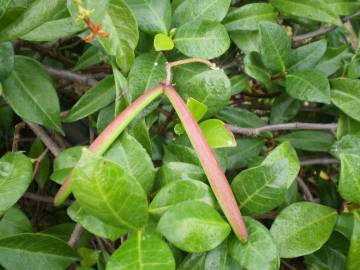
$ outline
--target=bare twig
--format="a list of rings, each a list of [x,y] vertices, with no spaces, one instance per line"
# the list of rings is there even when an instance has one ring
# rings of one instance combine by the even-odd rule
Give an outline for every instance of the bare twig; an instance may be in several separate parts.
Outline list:
[[[321,157],[317,158],[313,158],[301,160],[301,166],[305,166],[320,165],[326,165],[335,164],[339,164],[339,162],[337,159],[329,157]]]
[[[81,237],[81,235],[84,229],[83,228],[80,224],[76,224],[70,238],[67,244],[73,248],[75,248],[77,244]]]
[[[39,195],[37,194],[27,192],[27,193],[24,194],[23,197],[24,198],[32,200],[46,203],[51,204],[55,203],[54,202],[54,198],[52,197]],[[65,206],[70,206],[73,202],[69,200],[64,203]]]
[[[306,184],[302,178],[298,177],[297,178],[297,182],[299,187],[302,191],[306,200],[311,202],[315,202],[314,198],[309,188]]]
[[[287,269],[292,270],[298,270],[298,269],[294,267],[290,264],[284,260],[281,260],[281,264],[285,266]]]
[[[91,86],[93,86],[98,83],[98,81],[88,76],[83,75],[73,72],[65,70],[57,69],[49,66],[45,66],[45,68],[50,75],[55,77],[57,78],[64,79],[70,81],[88,85]]]
[[[319,130],[332,131],[336,130],[337,126],[338,125],[334,123],[328,124],[306,123],[286,123],[288,124],[283,124],[269,125],[257,128],[243,128],[231,125],[226,125],[227,128],[234,133],[249,136],[257,136],[261,134],[262,132],[271,131],[271,132],[283,130]]]
[[[36,160],[35,166],[33,172],[32,178],[34,178],[36,175],[40,167],[40,165],[42,161],[45,157],[48,152],[48,148],[46,148],[42,153]]]
[[[25,126],[25,123],[23,122],[16,124],[13,137],[12,150],[12,152],[14,152],[18,151],[19,141],[21,137],[20,135],[21,131]]]
[[[26,123],[30,128],[39,138],[54,156],[58,156],[61,152],[61,150],[59,147],[50,137],[45,131],[45,130],[38,125],[34,123],[28,122],[26,120]]]

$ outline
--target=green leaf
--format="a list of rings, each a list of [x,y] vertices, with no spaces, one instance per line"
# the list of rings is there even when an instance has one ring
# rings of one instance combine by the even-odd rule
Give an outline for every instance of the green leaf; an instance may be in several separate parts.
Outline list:
[[[201,166],[200,162],[194,150],[191,148],[187,146],[179,144],[173,143],[166,145],[165,152],[163,158],[163,162],[171,162],[175,161],[176,162],[180,162],[189,163],[195,165],[202,167]]]
[[[4,43],[0,43],[0,82],[2,82],[7,78],[9,77],[13,69],[14,63],[14,51],[11,42],[2,42]]]
[[[203,270],[205,266],[206,253],[189,253],[181,263],[177,269],[178,270]]]
[[[35,179],[41,189],[43,189],[48,180],[50,175],[51,167],[49,155],[45,153],[38,165],[38,169],[36,173],[33,178]],[[43,154],[46,149],[44,145],[39,138],[36,138],[32,144],[28,154],[29,158],[35,159],[39,158]]]
[[[233,134],[230,130],[225,127],[225,123],[220,120],[216,119],[210,119],[205,121],[200,124],[200,127],[211,148],[217,148],[232,147],[236,146],[236,142],[235,138]]]
[[[171,22],[171,5],[169,0],[126,0],[126,1],[134,13],[138,23],[140,29],[146,33],[152,34],[161,33],[167,34],[169,30]]]
[[[166,243],[157,236],[152,234],[148,235],[144,235],[139,231],[136,235],[132,236],[113,253],[106,268],[108,270],[175,270],[175,261],[170,249]]]
[[[293,203],[282,211],[275,220],[270,230],[280,250],[280,258],[292,258],[310,254],[322,247],[324,243],[328,240],[335,225],[337,214],[335,210],[331,208],[318,204],[307,202],[301,202],[297,203]]]
[[[359,212],[355,211],[354,214],[354,227],[351,239],[350,247],[347,260],[347,269],[350,270],[354,270],[359,269],[360,265],[360,260],[359,256],[360,248],[360,216]]]
[[[151,190],[155,180],[155,169],[153,165],[152,161],[150,157],[146,151],[138,141],[132,136],[127,133],[124,133],[114,142],[104,155],[104,157],[118,164],[131,176],[140,184],[146,193],[149,193]]]
[[[346,15],[350,15],[354,13],[359,9],[360,5],[360,3],[356,0],[325,0],[326,4],[335,14],[344,16]]]
[[[247,215],[259,215],[267,212],[277,207],[283,203],[287,190],[288,174],[289,166],[286,160],[276,161],[272,166],[264,165],[244,170],[235,177],[231,185],[240,208],[243,213]]]
[[[165,65],[166,67],[166,60],[162,53],[151,53],[142,54],[136,58],[135,62],[130,71],[128,79],[129,81],[129,90],[132,102],[134,100],[143,94],[149,89],[156,86],[161,81],[165,80],[166,74]]]
[[[232,256],[230,256],[230,252],[228,242],[230,241],[225,240],[221,245],[214,249],[205,254],[206,255],[203,268],[198,269],[200,270],[204,270],[202,269],[211,270],[240,270],[242,269],[238,263],[234,260]],[[192,268],[188,269],[191,270],[195,270]]]
[[[77,260],[77,256],[70,246],[61,240],[52,236],[38,233],[39,234],[21,234],[0,239],[0,264],[7,269],[28,270],[47,270],[51,268],[53,270],[62,270],[68,267],[72,263]]]
[[[198,57],[208,59],[212,59],[218,57],[222,55],[227,51],[230,46],[230,39],[224,26],[218,22],[214,21],[200,20],[189,23],[183,25],[177,29],[174,39],[175,47],[182,53],[189,57]]]
[[[265,66],[269,69],[274,72],[285,72],[288,62],[291,46],[290,41],[286,32],[280,25],[274,23],[268,22],[262,22],[259,24],[260,38],[260,51],[261,57]]]
[[[3,17],[9,6],[9,4],[13,1],[11,0],[0,0],[0,20]]]
[[[3,216],[0,221],[0,239],[6,237],[23,233],[27,233],[32,232],[32,225],[28,218],[20,209],[13,207],[9,209],[8,209]]]
[[[162,216],[158,224],[158,229],[166,239],[177,247],[188,252],[203,252],[217,247],[229,234],[231,230],[230,226],[225,222],[218,212],[206,203],[197,201],[186,201],[171,208]]]
[[[354,223],[354,219],[353,214],[349,213],[342,213],[338,215],[337,222],[334,230],[338,232],[342,235],[348,239],[350,239],[353,231]]]
[[[340,178],[339,185],[339,192],[342,197],[346,200],[350,202],[360,203],[360,176],[359,169],[360,155],[348,154],[340,154],[341,166]]]
[[[32,173],[33,173],[31,160],[24,155],[20,153],[16,153],[8,152],[0,159],[0,213],[2,213],[14,205],[22,196],[25,192],[29,186],[32,180]]]
[[[230,80],[231,82],[231,95],[234,95],[239,94],[244,91],[248,88],[251,80],[246,74],[241,74],[233,76]]]
[[[277,17],[277,13],[274,8],[270,4],[264,3],[254,3],[252,4],[247,4],[233,10],[229,12],[223,22],[225,26],[228,31],[233,31],[244,30],[253,31],[258,30],[259,22],[265,21],[276,22]]]
[[[87,212],[76,202],[67,209],[67,213],[70,217],[73,220],[77,223],[81,224],[86,230],[94,234],[94,235],[114,241],[120,237],[127,233],[127,230],[118,226],[116,227],[103,222],[103,221],[92,215]]]
[[[146,223],[148,218],[147,207],[147,200],[146,195],[140,184],[132,177],[125,170],[115,163],[104,159],[84,149],[81,159],[73,172],[72,190],[76,199],[84,210],[98,218],[109,225],[128,228],[132,230],[136,230],[141,227]]]
[[[288,141],[292,144],[291,145],[297,149],[313,152],[328,152],[330,149],[332,144],[334,143],[335,139],[333,135],[327,132],[319,131],[295,131],[297,132],[292,132],[288,134],[278,137],[277,140],[281,142]]]
[[[320,71],[314,70],[309,70],[303,71],[289,74],[286,78],[286,90],[288,94],[294,98],[301,100],[313,102],[318,102],[328,104],[330,104],[331,100],[330,93],[330,85],[326,75]]]
[[[89,46],[80,57],[78,61],[73,69],[74,71],[78,71],[92,66],[100,63],[106,59],[106,57],[102,51],[96,46]]]
[[[26,34],[47,21],[53,17],[65,4],[66,0],[55,0],[51,1],[41,0],[37,0],[32,2],[31,6],[28,7],[20,16],[14,17],[15,19],[11,23],[0,30],[0,41],[13,40],[18,38]]]
[[[295,16],[306,18],[317,21],[329,23],[334,24],[341,26],[342,24],[340,19],[327,4],[323,1],[301,0],[303,1],[291,0],[270,0],[271,4],[273,5],[281,12]]]
[[[340,140],[336,141],[332,146],[330,150],[330,153],[336,157],[339,158],[341,154],[350,154],[359,155],[360,153],[360,134],[358,135],[347,135],[343,136]]]
[[[53,128],[63,134],[60,121],[60,110],[58,98],[55,90],[46,71],[42,68],[41,64],[31,58],[22,56],[15,56],[15,63],[13,71],[6,81],[3,82],[3,96],[15,112],[21,117],[28,121],[36,122],[49,128]]]
[[[326,52],[327,47],[327,43],[326,39],[321,39],[321,40],[311,43],[305,45],[297,48],[291,51],[289,56],[288,69],[289,72],[293,72],[304,71],[304,70],[314,68]]]
[[[190,200],[203,202],[213,207],[217,204],[214,196],[209,186],[202,182],[194,180],[181,180],[172,182],[164,187],[157,193],[155,197],[152,201],[149,207],[149,212],[154,215],[159,216],[163,214],[169,209],[185,201],[189,201]]]
[[[284,94],[281,95],[275,98],[273,105],[272,103],[271,112],[270,123],[272,124],[276,124],[285,123],[291,120],[297,115],[299,111],[302,106],[302,102],[298,100],[291,97],[284,93]]]
[[[156,35],[154,39],[154,47],[156,51],[165,51],[172,50],[174,47],[174,43],[172,39],[168,36],[166,34],[160,33]]]
[[[257,31],[234,31],[229,33],[231,39],[241,51],[247,55],[248,54],[252,52],[258,52],[260,51],[259,46],[259,32]]]
[[[355,134],[359,132],[360,132],[360,122],[357,121],[349,117],[345,114],[344,113],[340,113],[340,116],[338,121],[337,134],[337,138],[340,139],[344,136],[348,134]]]
[[[200,121],[205,115],[208,110],[208,107],[204,104],[200,102],[195,99],[190,97],[187,101],[187,106],[190,111],[194,117],[196,121]]]
[[[101,25],[103,30],[110,35],[107,37],[97,37],[98,40],[108,54],[115,57],[117,65],[125,72],[129,70],[134,60],[134,51],[137,45],[139,37],[139,34],[136,20],[131,10],[125,1],[126,0],[87,0],[83,5],[84,8],[94,11],[89,16],[93,23]],[[69,10],[74,20],[78,21],[79,12],[78,7],[73,0],[67,0]],[[82,26],[85,24],[81,21]]]
[[[75,23],[71,16],[66,18],[62,18],[57,20],[48,21],[42,24],[23,36],[21,36],[21,39],[32,41],[39,41],[37,42],[46,41],[50,41],[68,37],[77,33],[83,30],[84,28]]]
[[[354,79],[339,79],[337,80],[332,80],[331,83],[332,88],[331,95],[332,101],[339,109],[352,118],[360,122],[360,80]]]
[[[206,20],[221,22],[227,13],[230,5],[231,0],[210,0],[206,1],[192,0],[183,0],[180,4],[176,6],[174,13],[174,22],[175,26],[180,26],[187,23],[194,23],[195,21]]]
[[[280,266],[280,261],[279,252],[277,247],[272,236],[269,231],[264,225],[257,221],[249,217],[245,217],[245,223],[247,227],[249,236],[248,241],[245,243],[240,242],[236,237],[232,237],[229,243],[229,248],[231,256],[238,262],[240,266],[246,269],[251,270],[278,270]]]
[[[88,116],[92,114],[105,107],[115,100],[115,95],[116,97],[114,78],[113,76],[109,76],[98,83],[85,93],[77,102],[71,109],[70,111],[63,120],[65,122],[73,122],[79,120]]]
[[[272,75],[262,62],[260,54],[256,52],[252,52],[248,54],[247,54],[244,59],[245,69],[245,73],[249,76],[255,79],[265,86],[266,89],[271,89],[273,88]]]
[[[315,68],[318,70],[322,71],[324,73],[328,76],[332,75],[333,74],[337,71],[343,66],[343,62],[346,58],[350,58],[351,54],[349,52],[349,48],[347,44],[344,44],[343,46],[336,48],[328,48],[325,54]]]
[[[227,123],[232,125],[236,125],[240,127],[248,128],[252,128],[259,127],[266,125],[266,122],[260,118],[255,114],[247,110],[239,108],[231,107],[226,107],[225,109],[218,113],[218,117],[223,120]]]

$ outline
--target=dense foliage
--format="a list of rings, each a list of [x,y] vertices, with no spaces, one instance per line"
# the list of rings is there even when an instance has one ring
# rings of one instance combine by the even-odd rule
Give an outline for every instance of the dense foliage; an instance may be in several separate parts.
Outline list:
[[[271,0],[267,1],[227,0],[0,0],[0,269],[13,270],[176,270],[264,270],[293,269],[328,270],[360,270],[360,265],[360,30],[360,0]]]

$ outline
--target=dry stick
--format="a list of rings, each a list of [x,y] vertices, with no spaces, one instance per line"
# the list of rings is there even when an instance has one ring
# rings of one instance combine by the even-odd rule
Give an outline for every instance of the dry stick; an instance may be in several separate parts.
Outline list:
[[[76,224],[70,238],[67,244],[73,248],[76,246],[81,237],[81,235],[84,229],[83,228],[80,224]]]
[[[25,121],[26,123],[30,128],[45,145],[49,150],[55,157],[59,155],[61,153],[61,149],[59,147],[50,137],[44,130],[43,128],[42,128],[38,125],[37,124]]]
[[[20,134],[21,130],[25,127],[25,123],[23,122],[19,123],[15,126],[15,128],[13,137],[12,152],[14,152],[18,151],[19,141],[21,137]]]
[[[36,160],[35,166],[33,172],[32,178],[34,178],[36,175],[40,167],[40,165],[42,161],[45,157],[48,152],[48,148],[46,148],[42,153]]]
[[[91,86],[93,86],[98,83],[98,81],[90,77],[73,72],[65,70],[57,69],[49,66],[45,66],[45,68],[50,75],[57,78],[79,83],[84,84]]]
[[[306,200],[311,202],[315,202],[315,200],[310,190],[302,178],[298,177],[297,176],[297,181],[298,185],[302,191]]]
[[[316,158],[306,159],[301,161],[301,166],[305,166],[320,165],[324,165],[339,164],[339,160],[338,160],[334,158],[328,157],[319,157],[321,158]]]
[[[295,36],[292,37],[292,41],[295,42],[303,41],[304,40],[309,39],[322,35],[326,34],[336,29],[338,27],[336,26],[331,26],[327,27],[321,28],[320,29],[307,33]],[[342,20],[344,23],[349,21],[354,18],[358,16],[360,16],[360,11],[357,11],[357,12],[351,15],[343,17]]]
[[[52,197],[47,196],[43,196],[41,195],[28,192],[27,192],[21,197],[32,200],[46,203],[51,204],[55,203],[54,202],[54,198]],[[68,200],[63,204],[66,206],[70,206],[73,202],[69,200]]]
[[[269,131],[274,132],[272,131],[289,130],[316,130],[335,131],[338,125],[334,123],[328,124],[306,123],[288,123],[286,124],[281,124],[269,125],[257,128],[243,128],[231,125],[226,125],[227,128],[234,133],[249,136],[257,136],[261,134],[263,132]]]

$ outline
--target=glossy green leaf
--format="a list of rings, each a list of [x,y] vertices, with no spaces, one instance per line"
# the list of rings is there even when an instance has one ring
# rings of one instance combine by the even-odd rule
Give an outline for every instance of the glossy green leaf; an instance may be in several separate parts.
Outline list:
[[[106,268],[108,270],[175,270],[175,261],[170,249],[166,243],[157,236],[152,234],[148,235],[144,235],[140,232],[137,232],[137,234],[131,237],[113,253]]]
[[[294,98],[301,100],[313,102],[318,102],[328,104],[330,104],[331,100],[330,93],[330,85],[326,75],[320,71],[314,70],[309,70],[303,71],[289,74],[286,78],[286,90],[288,94]]]
[[[302,102],[287,95],[288,94],[284,94],[280,96],[275,98],[273,105],[272,103],[270,122],[272,124],[276,124],[285,123],[291,120],[298,114],[300,109],[302,105]]]
[[[188,252],[202,252],[213,249],[221,243],[229,234],[231,230],[230,226],[227,224],[216,210],[204,202],[194,201],[186,201],[171,208],[161,217],[157,228],[166,239],[177,247]]]
[[[138,23],[140,29],[145,32],[151,34],[162,33],[167,34],[170,28],[171,20],[171,5],[169,0],[126,0],[126,1],[134,13]]]
[[[180,162],[189,163],[201,167],[200,162],[194,150],[191,148],[187,146],[179,144],[173,143],[166,145],[165,151],[163,157],[163,162]]]
[[[307,18],[312,20],[324,22],[339,25],[343,24],[340,19],[327,4],[323,1],[301,0],[303,1],[291,0],[270,0],[271,4],[274,5],[277,9],[286,14],[290,14],[294,16],[302,17]]]
[[[314,68],[319,61],[325,53],[327,48],[327,43],[326,39],[321,39],[321,40],[305,45],[290,51],[288,66],[289,66],[288,71],[293,72],[303,71],[307,69]]]
[[[337,214],[335,210],[331,208],[318,204],[307,202],[301,202],[292,204],[283,210],[276,218],[270,230],[280,250],[280,258],[292,258],[310,254],[322,247],[324,243],[328,240],[335,225]]]
[[[13,40],[22,36],[26,34],[47,21],[53,17],[65,4],[66,0],[55,0],[51,1],[41,0],[37,0],[32,2],[31,6],[28,7],[22,15],[17,17],[8,25],[0,30],[0,41]]]
[[[84,28],[75,23],[71,16],[66,18],[62,18],[57,20],[48,21],[37,27],[25,35],[21,36],[21,39],[32,41],[39,41],[37,42],[46,41],[50,41],[68,37],[77,33],[85,29]]]
[[[251,128],[260,127],[266,125],[266,122],[260,118],[255,114],[247,110],[239,108],[231,107],[226,107],[225,109],[218,113],[218,117],[223,120],[227,123],[233,125],[246,128],[248,127]]]
[[[229,248],[231,256],[238,262],[240,266],[246,269],[251,270],[278,270],[280,266],[280,261],[279,252],[277,247],[272,236],[269,231],[264,225],[257,221],[249,217],[245,217],[245,223],[247,227],[249,236],[248,242],[244,243],[240,242],[236,237],[232,237],[229,243]]]
[[[180,180],[172,182],[164,187],[157,193],[155,197],[152,201],[149,207],[149,211],[151,214],[159,216],[163,214],[169,209],[177,205],[182,202],[191,200],[198,201],[206,203],[211,206],[215,207],[216,201],[214,196],[209,186],[202,182],[194,180]]]
[[[205,266],[206,253],[189,253],[177,268],[179,270],[203,270]]]
[[[344,46],[333,48],[328,48],[325,54],[315,68],[318,70],[322,71],[324,73],[328,76],[332,75],[333,74],[337,71],[343,66],[343,62],[346,58],[350,58],[351,54],[349,53],[349,49],[347,44],[342,45]]]
[[[104,157],[118,164],[131,176],[140,184],[146,193],[150,192],[154,183],[155,179],[155,169],[153,165],[152,161],[150,157],[140,143],[132,136],[127,133],[124,133],[114,142],[104,155]]]
[[[196,121],[200,121],[205,115],[208,109],[208,108],[205,104],[200,102],[195,99],[190,97],[187,101],[187,106],[190,111],[194,117]]]
[[[227,13],[231,0],[210,0],[206,1],[192,0],[184,0],[177,6],[174,12],[174,23],[176,26],[180,26],[184,24],[196,21],[204,20],[208,20],[220,22],[224,18]]]
[[[330,152],[333,155],[338,158],[342,154],[350,154],[359,155],[360,153],[360,134],[358,135],[346,135],[332,145]]]
[[[357,121],[349,117],[345,114],[344,113],[340,113],[340,116],[338,121],[337,134],[337,138],[340,139],[344,136],[348,134],[356,134],[360,132],[360,122]]]
[[[0,213],[2,213],[14,205],[22,196],[28,188],[32,180],[32,172],[33,174],[32,164],[30,159],[24,155],[20,153],[15,153],[9,152],[0,159]]]
[[[278,137],[277,140],[281,142],[289,141],[294,148],[312,152],[328,152],[335,140],[334,136],[330,133],[321,131],[297,131]]]
[[[200,270],[204,269],[209,270],[240,270],[242,269],[238,263],[234,260],[232,256],[230,256],[230,252],[229,247],[228,240],[225,240],[221,245],[207,253],[204,262],[204,266]],[[193,270],[191,267],[189,270]]]
[[[260,49],[261,57],[265,66],[269,69],[274,72],[282,72],[286,71],[289,56],[291,47],[290,41],[286,32],[280,25],[274,23],[268,22],[262,22],[259,24],[260,38]]]
[[[354,270],[359,269],[360,265],[360,259],[359,255],[360,251],[360,214],[357,210],[354,213],[354,227],[351,239],[350,247],[347,260],[347,269],[350,270]]]
[[[331,95],[332,101],[339,109],[352,118],[360,122],[360,81],[353,79],[339,79],[337,80],[332,80],[331,83],[332,89]]]
[[[235,95],[240,93],[246,90],[249,86],[251,80],[250,79],[246,74],[239,74],[241,75],[236,75],[230,79],[231,83],[231,89],[232,95]]]
[[[109,76],[98,83],[85,93],[72,108],[63,120],[66,122],[73,122],[86,117],[108,105],[115,100],[115,95],[116,97],[114,78],[113,76]]]
[[[118,226],[116,227],[103,222],[103,221],[92,215],[87,212],[76,202],[67,209],[67,213],[70,217],[73,220],[77,223],[81,224],[86,230],[94,234],[94,235],[114,241],[120,237],[127,233],[127,230]]]
[[[351,239],[352,231],[353,233],[354,221],[354,217],[352,213],[342,213],[338,215],[337,222],[335,227],[334,230],[338,232],[348,239]]]
[[[41,124],[49,128],[53,128],[62,133],[62,130],[60,120],[60,110],[58,98],[55,90],[46,72],[38,62],[30,58],[22,56],[16,56],[14,68],[12,73],[3,84],[3,95],[11,107],[18,115],[26,120]]]
[[[7,77],[8,78],[12,71],[14,64],[14,51],[11,42],[2,42],[4,43],[0,43],[0,82],[4,81]]]
[[[254,3],[250,4],[244,5],[229,12],[223,22],[227,30],[230,31],[247,30],[251,31],[258,30],[259,23],[263,21],[267,21],[276,22],[277,17],[277,13],[273,6],[267,3]]]
[[[236,45],[240,50],[246,54],[248,54],[252,52],[258,52],[260,51],[259,46],[259,32],[257,31],[234,31],[229,33],[231,39]]]
[[[326,3],[331,10],[333,10],[334,13],[345,16],[346,15],[350,15],[354,13],[359,9],[360,5],[360,3],[356,0],[325,0]]]
[[[89,152],[88,150],[84,149],[80,160],[73,172],[72,190],[75,197],[84,210],[98,218],[107,224],[118,227],[125,227],[135,231],[146,223],[148,218],[147,207],[147,200],[146,195],[140,184],[132,177],[127,172],[127,171],[115,163],[104,159]]]
[[[265,67],[261,59],[261,55],[257,52],[250,52],[250,53],[246,55],[244,59],[245,69],[245,73],[249,76],[255,79],[265,86],[266,89],[271,89],[273,86],[272,79],[271,81],[272,76],[271,72]]]
[[[233,134],[230,130],[225,127],[225,123],[220,120],[216,119],[210,119],[200,123],[200,127],[211,148],[215,148],[232,147],[236,146],[236,142],[235,138]]]
[[[23,233],[28,233],[32,232],[32,225],[30,221],[26,215],[20,210],[20,209],[13,207],[9,209],[8,209],[3,216],[0,221],[0,239],[6,237]]]
[[[272,166],[264,165],[244,170],[235,177],[231,185],[240,208],[243,213],[247,215],[259,215],[267,212],[277,207],[283,203],[287,191],[288,171],[289,169],[288,162],[285,160],[275,162]]]
[[[55,270],[63,270],[77,260],[77,256],[70,246],[69,246],[63,241],[55,237],[38,233],[40,234],[21,234],[0,239],[0,264],[4,266],[6,269],[29,270],[46,270],[50,269]]]
[[[360,172],[359,164],[360,160],[360,156],[357,152],[357,154],[340,154],[341,166],[340,178],[339,185],[339,192],[342,197],[346,200],[350,202],[360,203],[360,175],[359,170]]]
[[[160,33],[156,35],[154,39],[154,47],[156,51],[165,51],[172,50],[174,47],[174,43],[172,39],[168,36],[166,34]]]
[[[130,71],[128,79],[129,81],[129,89],[130,95],[132,100],[134,100],[143,94],[149,89],[156,86],[161,81],[165,80],[166,74],[165,65],[166,67],[166,60],[162,53],[146,53],[148,54],[143,54],[136,58],[135,62]]]
[[[205,20],[200,20],[185,24],[176,30],[176,33],[174,39],[175,47],[182,53],[189,57],[198,57],[208,59],[212,59],[220,56],[225,53],[228,49],[230,45],[230,39],[224,26],[218,22]]]

